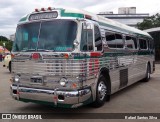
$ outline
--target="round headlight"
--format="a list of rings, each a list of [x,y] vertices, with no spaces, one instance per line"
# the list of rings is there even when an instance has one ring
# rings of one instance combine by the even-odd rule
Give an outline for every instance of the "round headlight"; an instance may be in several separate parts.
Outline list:
[[[67,79],[66,78],[62,78],[59,82],[60,82],[60,85],[64,87],[65,85],[66,87]]]
[[[15,76],[14,80],[15,82],[19,82],[20,78],[19,76]]]

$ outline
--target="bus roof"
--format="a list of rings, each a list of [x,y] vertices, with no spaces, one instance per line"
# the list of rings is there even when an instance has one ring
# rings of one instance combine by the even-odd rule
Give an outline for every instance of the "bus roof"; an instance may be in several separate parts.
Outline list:
[[[133,27],[128,26],[126,25],[113,20],[109,19],[106,18],[89,12],[83,10],[71,8],[53,8],[47,9],[44,8],[40,9],[35,9],[37,10],[33,12],[27,15],[26,15],[20,19],[19,24],[22,23],[29,21],[29,16],[32,14],[47,12],[56,11],[56,10],[60,11],[60,16],[63,18],[84,18],[96,21],[97,22],[101,25],[108,26],[111,28],[113,28],[115,30],[127,32],[131,34],[135,34],[139,36],[145,36],[149,38],[152,38],[148,33],[140,30]]]

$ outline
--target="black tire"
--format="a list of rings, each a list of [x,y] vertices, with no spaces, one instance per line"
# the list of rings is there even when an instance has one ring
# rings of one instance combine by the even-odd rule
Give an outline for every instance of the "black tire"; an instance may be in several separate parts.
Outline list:
[[[106,101],[108,96],[107,93],[107,88],[108,90],[105,77],[102,75],[101,75],[98,80],[98,82],[96,88],[96,100],[91,104],[92,106],[97,108],[103,106]],[[102,88],[103,86],[103,90]]]
[[[150,65],[148,64],[147,66],[146,75],[144,79],[143,78],[143,82],[148,82],[150,79],[150,75],[151,71],[150,70]]]
[[[11,73],[11,62],[9,62],[9,70]]]

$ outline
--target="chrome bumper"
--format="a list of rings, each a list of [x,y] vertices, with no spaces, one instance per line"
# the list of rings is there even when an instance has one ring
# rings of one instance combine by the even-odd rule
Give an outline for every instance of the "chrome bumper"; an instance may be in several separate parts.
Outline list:
[[[28,102],[36,102],[36,104],[39,100],[39,103],[43,103],[43,102],[54,105],[56,107],[64,107],[75,108],[81,106],[85,104],[91,103],[93,100],[92,101],[92,96],[90,87],[89,87],[82,89],[74,91],[62,90],[58,89],[51,90],[35,88],[21,87],[22,86],[11,85],[10,88],[10,92],[12,97],[17,100]]]

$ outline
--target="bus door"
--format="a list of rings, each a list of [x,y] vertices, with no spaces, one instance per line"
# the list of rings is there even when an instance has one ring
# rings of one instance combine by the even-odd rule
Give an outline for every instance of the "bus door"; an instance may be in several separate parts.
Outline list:
[[[81,52],[86,52],[86,53],[94,50],[93,43],[93,25],[90,23],[85,22],[83,23],[82,24],[82,28],[81,37],[81,41],[80,48]]]
[[[90,57],[90,53],[94,51],[93,40],[93,24],[91,23],[89,23],[85,21],[85,22],[82,23],[81,39],[80,46],[80,50],[83,55],[84,55],[83,59],[86,65],[85,68],[86,68],[85,71],[87,73],[85,73],[88,78],[90,79],[92,76],[92,71],[93,73],[92,68],[92,59]]]

